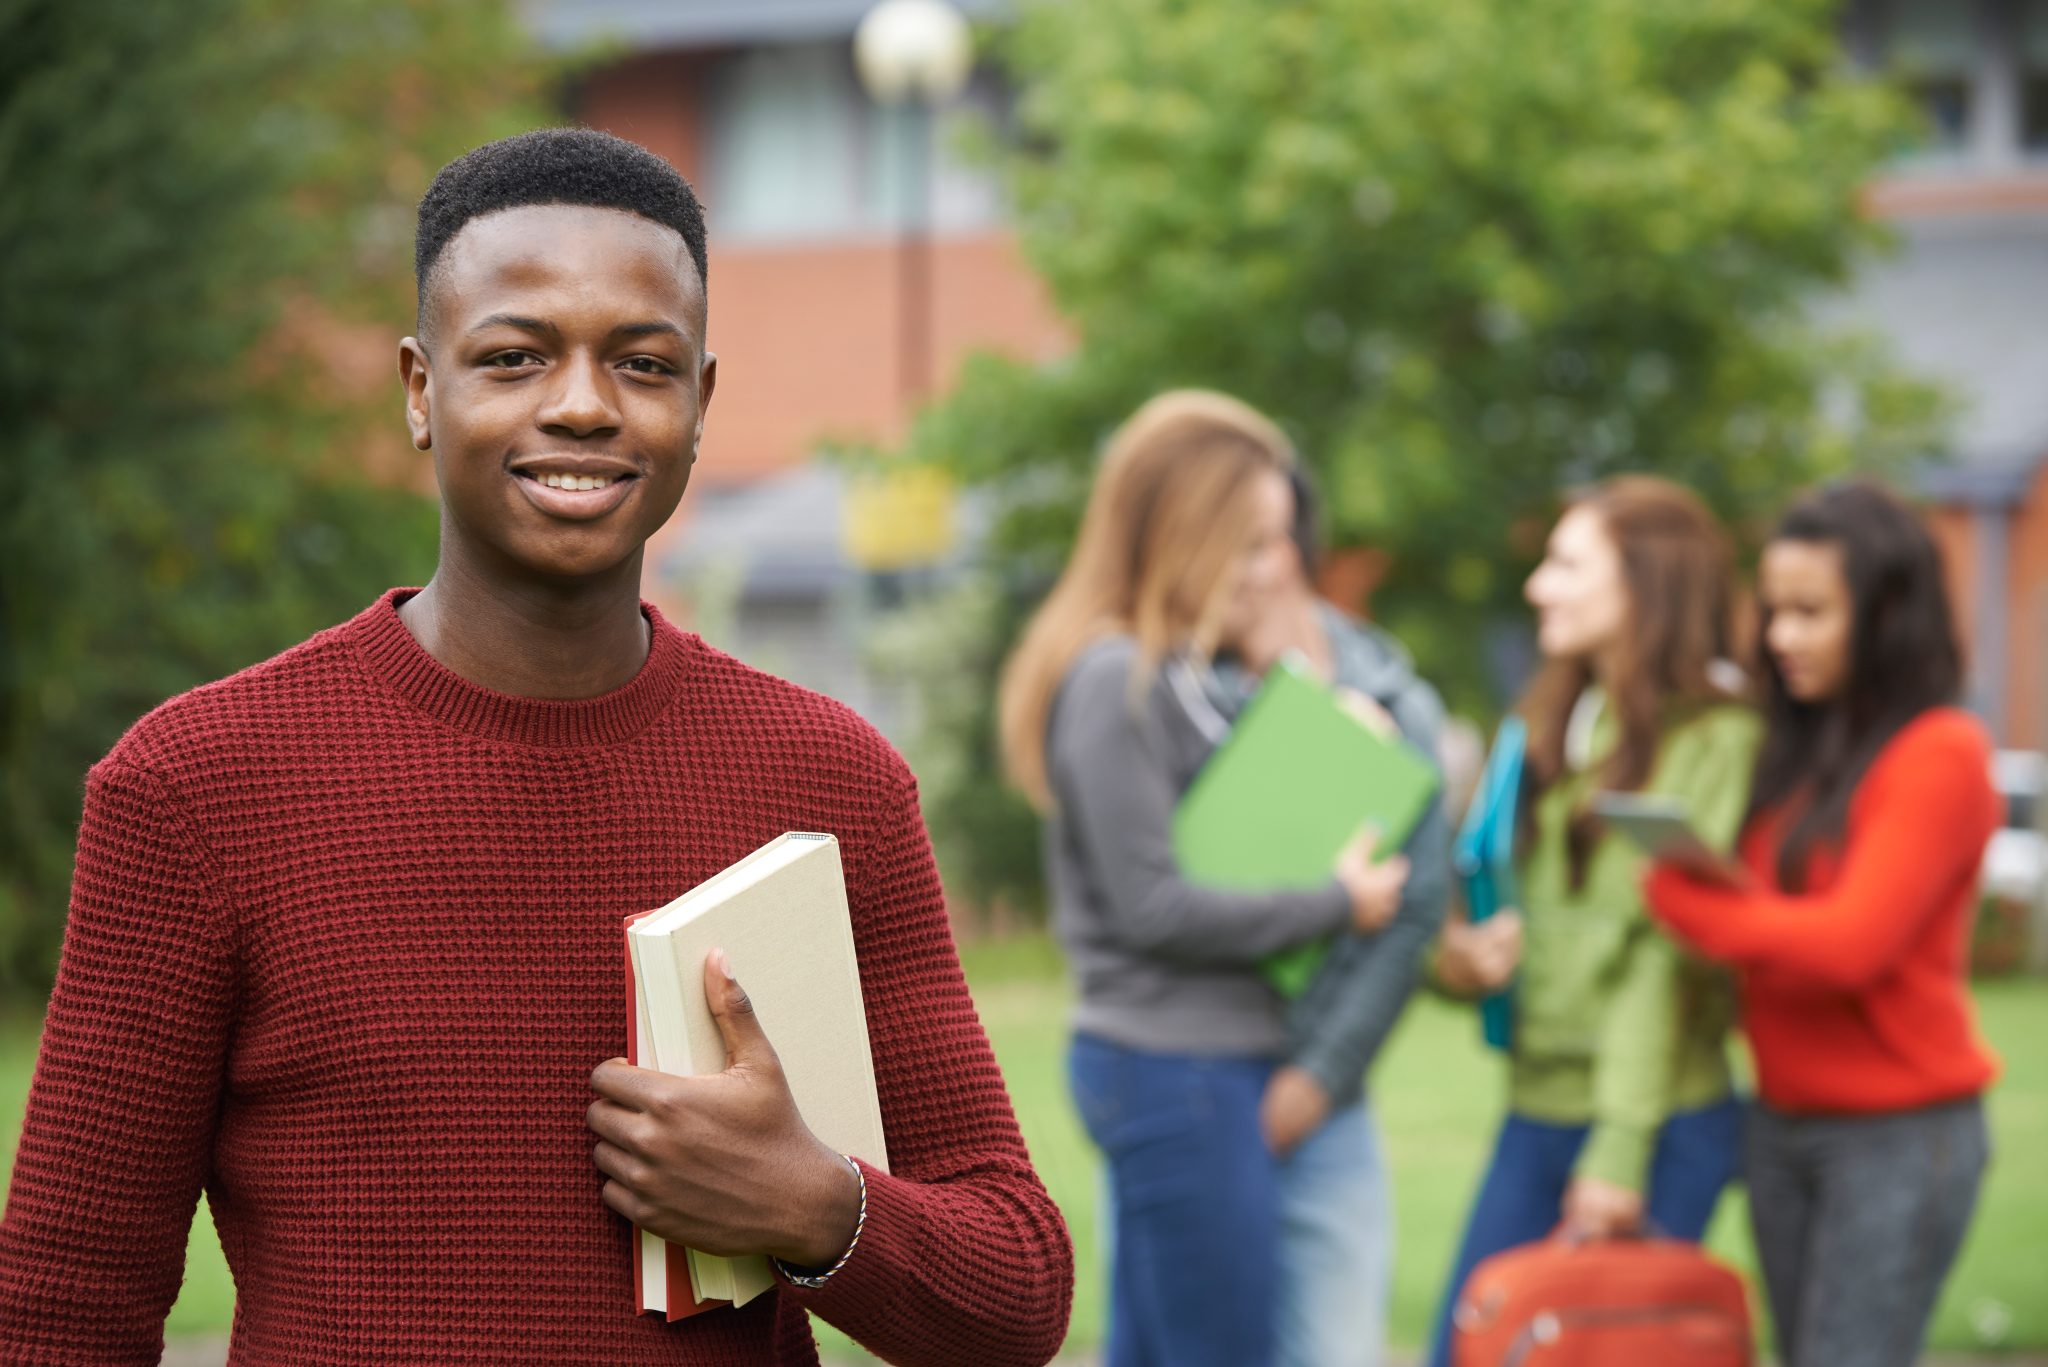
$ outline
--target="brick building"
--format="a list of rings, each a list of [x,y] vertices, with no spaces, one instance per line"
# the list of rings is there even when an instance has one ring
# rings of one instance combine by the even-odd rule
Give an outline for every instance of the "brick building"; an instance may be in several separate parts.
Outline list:
[[[918,386],[906,383],[900,343],[906,325],[929,329],[932,388],[943,388],[957,360],[976,346],[1051,358],[1066,344],[1061,327],[1006,231],[1001,192],[986,173],[954,158],[943,126],[931,188],[929,317],[907,320],[901,283],[902,171],[888,113],[863,95],[851,60],[851,37],[870,0],[533,0],[526,11],[537,34],[556,47],[612,41],[626,54],[590,74],[571,97],[573,117],[643,142],[671,159],[704,193],[715,236],[712,343],[721,356],[720,385],[689,517],[671,530],[657,562],[656,593],[694,584],[698,608],[717,598],[727,639],[754,659],[880,712],[887,726],[890,702],[868,692],[853,640],[867,589],[845,538],[845,477],[809,457],[831,437],[886,438],[899,430]],[[1923,475],[1974,654],[1970,698],[2009,746],[2048,746],[2048,0],[1856,0],[1844,8],[1844,46],[1853,60],[1903,70],[1929,115],[1930,136],[1866,195],[1869,211],[1896,224],[1902,247],[1834,307],[1891,335],[1907,361],[1954,386],[1964,404],[1950,458]],[[1007,94],[982,72],[957,107],[1003,120]],[[976,19],[1000,18],[1004,0],[957,0]]]

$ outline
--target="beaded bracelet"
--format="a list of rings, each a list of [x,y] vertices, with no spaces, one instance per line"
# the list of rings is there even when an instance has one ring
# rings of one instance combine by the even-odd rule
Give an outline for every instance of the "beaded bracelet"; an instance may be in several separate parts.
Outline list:
[[[867,1195],[864,1172],[850,1156],[840,1155],[853,1171],[859,1185],[859,1208],[854,1232],[848,1245],[836,1261],[822,1273],[813,1275],[800,1272],[779,1259],[773,1259],[774,1266],[787,1281],[796,1286],[808,1289],[819,1289],[848,1262],[857,1247],[864,1227],[867,1211]]]

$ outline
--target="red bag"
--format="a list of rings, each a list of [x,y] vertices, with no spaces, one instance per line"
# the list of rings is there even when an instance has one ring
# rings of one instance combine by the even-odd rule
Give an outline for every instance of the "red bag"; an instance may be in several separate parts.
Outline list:
[[[1744,1286],[1738,1274],[1690,1243],[1658,1237],[1579,1242],[1558,1237],[1512,1249],[1482,1261],[1470,1276],[1454,1308],[1453,1367],[1748,1367],[1753,1361],[1753,1334]]]

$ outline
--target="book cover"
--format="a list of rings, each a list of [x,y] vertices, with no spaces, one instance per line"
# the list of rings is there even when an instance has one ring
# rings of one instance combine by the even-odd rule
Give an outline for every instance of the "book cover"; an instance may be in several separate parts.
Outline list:
[[[776,1051],[801,1116],[823,1143],[887,1171],[887,1157],[838,843],[831,835],[788,832],[659,910],[636,920],[628,929],[655,1063],[663,1071],[689,1076],[720,1071],[727,1065],[725,1046],[703,991],[704,960],[713,949],[722,948]],[[743,1304],[775,1283],[766,1258],[725,1259],[695,1251],[673,1250],[693,1276],[695,1295]]]
[[[1206,886],[1257,892],[1321,887],[1331,879],[1338,856],[1368,822],[1378,827],[1380,857],[1400,851],[1440,784],[1434,764],[1401,740],[1384,738],[1345,707],[1333,691],[1285,661],[1273,668],[1220,747],[1204,766],[1174,812],[1172,838],[1177,862],[1185,878]],[[1288,996],[1300,995],[1328,949],[1317,943],[1277,956],[1265,964],[1267,979]]]

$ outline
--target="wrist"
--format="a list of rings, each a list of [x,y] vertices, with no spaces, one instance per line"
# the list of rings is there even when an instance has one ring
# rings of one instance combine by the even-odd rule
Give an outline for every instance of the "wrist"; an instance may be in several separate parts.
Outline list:
[[[797,1271],[814,1271],[833,1267],[847,1253],[856,1238],[864,1210],[865,1181],[854,1162],[821,1145],[816,1181],[803,1184],[809,1194],[799,1207],[799,1225],[781,1247],[770,1252],[776,1260]]]
[[[1276,1075],[1292,1075],[1295,1080],[1292,1085],[1306,1089],[1304,1093],[1318,1098],[1327,1108],[1340,1088],[1331,1081],[1332,1069],[1328,1060],[1319,1056],[1297,1059],[1283,1065]]]

